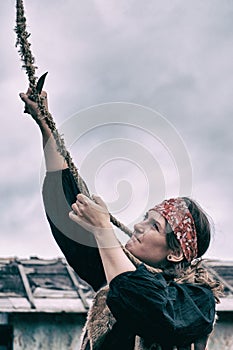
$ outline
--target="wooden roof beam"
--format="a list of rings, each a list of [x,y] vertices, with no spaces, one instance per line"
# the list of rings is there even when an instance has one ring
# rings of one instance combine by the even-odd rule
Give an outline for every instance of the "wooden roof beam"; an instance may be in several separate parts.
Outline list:
[[[35,309],[36,307],[34,301],[34,300],[30,286],[27,276],[25,272],[24,267],[19,261],[18,264],[17,262],[19,272],[26,292],[27,297],[32,309]]]
[[[65,264],[67,271],[73,283],[80,298],[82,302],[85,309],[88,310],[89,308],[89,304],[88,304],[84,293],[80,287],[79,281],[78,280],[75,275],[75,274],[71,267],[65,262],[64,264]]]

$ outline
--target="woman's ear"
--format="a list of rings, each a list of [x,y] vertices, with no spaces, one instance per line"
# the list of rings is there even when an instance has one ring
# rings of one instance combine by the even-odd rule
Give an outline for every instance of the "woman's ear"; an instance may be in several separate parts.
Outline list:
[[[175,263],[179,262],[183,260],[184,256],[182,251],[173,251],[167,256],[167,260]]]

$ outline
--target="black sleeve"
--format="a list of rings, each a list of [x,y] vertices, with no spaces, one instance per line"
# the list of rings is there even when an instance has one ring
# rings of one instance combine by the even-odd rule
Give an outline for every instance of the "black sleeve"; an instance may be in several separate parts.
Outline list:
[[[113,279],[110,283],[110,288],[107,299],[107,304],[117,321],[129,325],[133,333],[138,335],[145,339],[149,344],[156,343],[166,346],[184,346],[192,343],[197,339],[208,334],[212,331],[215,314],[215,301],[211,290],[203,286],[192,284],[178,284],[174,282],[168,285],[162,274],[153,275],[149,272],[142,263],[135,271],[122,273]]]
[[[106,281],[102,263],[94,236],[69,219],[68,213],[71,209],[71,205],[76,201],[76,195],[80,193],[69,169],[65,169],[65,170],[47,173],[43,185],[43,197],[46,214],[51,228],[52,233],[57,243],[61,249],[67,260],[74,270],[78,273],[80,277],[86,281],[92,286],[94,290],[98,290]]]

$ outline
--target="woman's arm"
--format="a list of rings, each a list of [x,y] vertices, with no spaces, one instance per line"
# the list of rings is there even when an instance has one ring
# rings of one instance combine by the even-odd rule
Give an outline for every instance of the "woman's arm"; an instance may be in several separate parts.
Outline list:
[[[41,132],[42,138],[43,147],[45,158],[46,167],[47,171],[55,171],[64,169],[68,167],[68,166],[64,158],[60,154],[57,150],[56,143],[52,134],[45,120],[40,120],[40,112],[37,103],[33,102],[30,98],[31,91],[29,88],[26,94],[20,93],[21,98],[25,103],[30,114],[38,125]],[[48,102],[47,93],[44,91],[42,91],[41,96],[43,100],[44,105],[48,111]]]
[[[29,89],[26,94],[22,93],[20,95],[21,99],[26,103],[27,109],[40,128],[42,136],[47,172],[43,186],[43,197],[46,214],[53,235],[56,241],[68,262],[81,278],[88,282],[93,288],[96,291],[106,283],[105,275],[97,245],[95,239],[92,234],[77,229],[77,225],[71,222],[68,214],[71,209],[71,205],[75,200],[79,190],[73,176],[69,170],[65,161],[57,150],[56,143],[50,130],[45,121],[40,119],[40,113],[37,104],[29,98],[31,90]],[[47,93],[43,91],[41,95],[46,98],[42,101],[48,110]],[[76,240],[72,239],[75,230]],[[83,244],[83,237],[85,237],[85,244]]]
[[[76,224],[69,219],[69,213],[71,209],[71,204],[75,201],[77,193],[79,193],[76,183],[69,169],[68,168],[64,170],[55,172],[48,172],[46,175],[43,186],[43,200],[48,221],[53,235],[56,241],[66,258],[68,262],[81,278],[90,284],[93,288],[96,291],[106,283],[106,280],[102,263],[95,238],[90,232],[85,231],[81,228],[78,228]]]
[[[82,194],[78,194],[76,202],[72,206],[73,211],[69,215],[71,219],[84,228],[89,231],[92,232],[97,242],[106,277],[108,283],[110,283],[112,279],[123,272],[132,271],[136,269],[135,267],[122,250],[121,245],[115,235],[110,221],[110,217],[106,206],[101,197],[93,196],[94,202]]]

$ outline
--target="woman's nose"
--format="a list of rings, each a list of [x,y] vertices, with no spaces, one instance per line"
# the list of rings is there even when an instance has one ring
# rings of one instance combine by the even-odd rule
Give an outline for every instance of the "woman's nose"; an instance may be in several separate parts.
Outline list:
[[[144,227],[142,223],[138,223],[134,225],[134,229],[136,233],[144,233]]]

